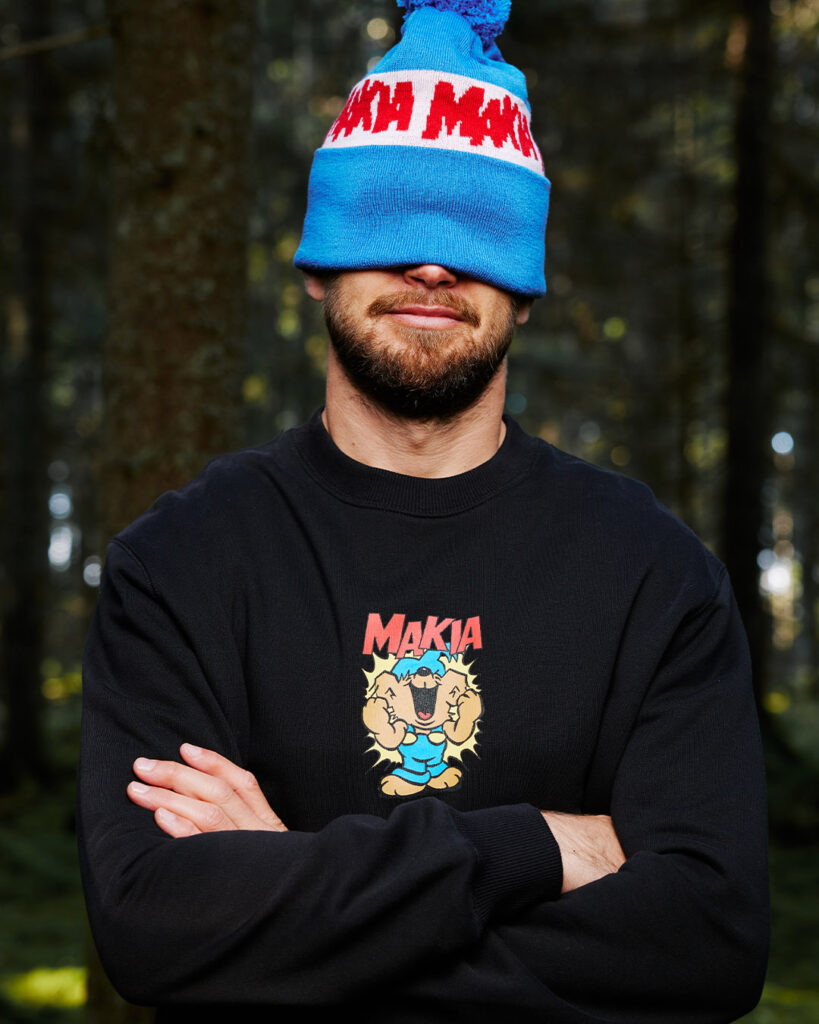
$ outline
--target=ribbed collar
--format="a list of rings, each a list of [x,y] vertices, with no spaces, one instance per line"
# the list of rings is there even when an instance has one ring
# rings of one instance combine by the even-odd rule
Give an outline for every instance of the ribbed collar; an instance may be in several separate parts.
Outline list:
[[[320,484],[342,500],[352,504],[421,516],[445,516],[464,511],[486,501],[511,485],[528,471],[538,451],[538,442],[524,433],[514,420],[504,415],[506,435],[498,451],[486,462],[467,472],[446,478],[432,479],[408,476],[368,466],[351,459],[337,447],[323,425],[320,408],[306,424],[289,432],[293,444],[311,476]]]

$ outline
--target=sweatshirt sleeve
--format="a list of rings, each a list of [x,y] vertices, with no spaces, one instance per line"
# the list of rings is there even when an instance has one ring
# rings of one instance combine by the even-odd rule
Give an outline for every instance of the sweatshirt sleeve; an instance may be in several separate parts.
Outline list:
[[[538,811],[527,804],[461,813],[432,798],[398,806],[387,819],[365,815],[341,816],[319,832],[219,832],[175,840],[161,833],[148,812],[130,803],[125,792],[134,758],[144,754],[177,760],[180,735],[189,735],[240,763],[237,739],[244,727],[240,679],[230,701],[225,696],[238,663],[215,622],[193,641],[185,614],[160,600],[144,567],[125,545],[114,541],[109,550],[100,602],[86,648],[82,748],[79,785],[80,857],[90,921],[103,964],[116,987],[129,1000],[143,1004],[334,1004],[352,998],[375,981],[388,986],[419,974],[440,958],[460,957],[477,943],[494,917],[558,895],[562,880],[559,849]]]
[[[684,614],[661,658],[618,759],[606,805],[586,807],[587,812],[610,812],[627,859],[621,870],[554,900],[540,900],[482,935],[475,953],[466,960],[454,960],[434,978],[419,978],[411,987],[412,995],[434,1002],[449,993],[471,991],[475,1006],[507,1003],[512,996],[521,1009],[539,1007],[551,1022],[728,1022],[753,1009],[761,992],[768,951],[768,898],[764,775],[746,642],[727,576],[722,569],[712,600]],[[654,607],[653,618],[658,624],[665,610]],[[631,668],[626,650],[622,670]]]

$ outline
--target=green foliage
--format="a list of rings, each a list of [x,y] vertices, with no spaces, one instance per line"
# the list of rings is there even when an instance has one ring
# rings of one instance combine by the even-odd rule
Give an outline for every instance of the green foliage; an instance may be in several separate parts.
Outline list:
[[[79,882],[73,819],[72,769],[65,767],[66,780],[52,792],[24,792],[3,800],[0,830],[0,904],[4,926],[0,932],[0,1020],[7,1022],[39,1021],[68,1023],[81,1020],[82,986],[85,958],[86,924]]]
[[[764,990],[760,1004],[756,1010],[742,1019],[749,1024],[814,1024],[819,1018],[819,989],[791,989],[773,985],[767,985]]]
[[[768,978],[759,1008],[742,1020],[751,1024],[815,1024],[819,1017],[819,935],[815,926],[819,909],[819,848],[774,846],[771,851],[772,903],[772,942]]]

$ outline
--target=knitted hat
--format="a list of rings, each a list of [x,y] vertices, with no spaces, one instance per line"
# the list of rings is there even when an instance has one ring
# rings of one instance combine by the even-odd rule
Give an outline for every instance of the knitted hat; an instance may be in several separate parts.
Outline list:
[[[434,263],[512,292],[532,296],[544,294],[544,239],[550,185],[544,174],[541,155],[530,133],[530,114],[524,74],[504,61],[494,41],[507,19],[511,0],[397,0],[407,9],[401,39],[354,89],[314,158],[309,182],[308,207],[295,266],[310,271],[355,270]]]

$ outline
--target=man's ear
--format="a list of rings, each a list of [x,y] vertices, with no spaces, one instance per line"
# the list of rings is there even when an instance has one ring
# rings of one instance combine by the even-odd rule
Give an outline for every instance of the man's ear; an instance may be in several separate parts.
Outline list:
[[[530,311],[534,300],[532,298],[523,300],[520,302],[516,316],[516,325],[524,325],[528,320],[530,315]]]
[[[310,297],[318,301],[323,301],[325,297],[325,285],[323,280],[319,277],[304,271],[304,277],[305,289]]]

